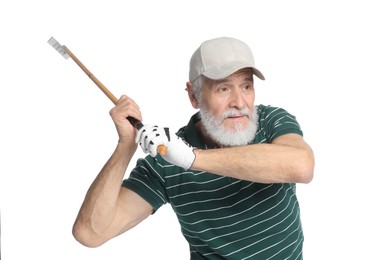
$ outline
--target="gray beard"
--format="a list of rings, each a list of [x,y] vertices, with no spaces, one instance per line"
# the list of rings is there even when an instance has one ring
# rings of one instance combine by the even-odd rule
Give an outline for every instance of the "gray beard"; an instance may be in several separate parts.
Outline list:
[[[236,109],[232,109],[224,112],[224,113],[220,118],[216,118],[205,109],[206,108],[201,107],[200,110],[201,123],[208,134],[214,141],[224,146],[237,146],[246,145],[252,142],[255,137],[256,133],[258,129],[258,115],[256,107],[251,115],[248,108],[240,110]],[[249,125],[246,129],[241,129],[241,124],[239,123],[235,126],[235,130],[226,130],[223,124],[224,119],[230,116],[234,116],[235,115],[248,115],[250,120]]]

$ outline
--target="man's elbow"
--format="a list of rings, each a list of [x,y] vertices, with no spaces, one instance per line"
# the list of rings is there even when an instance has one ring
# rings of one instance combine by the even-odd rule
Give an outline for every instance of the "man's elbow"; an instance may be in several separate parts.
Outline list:
[[[312,154],[307,154],[307,157],[306,155],[304,160],[299,163],[297,171],[297,183],[302,183],[306,184],[310,183],[313,179],[314,175],[314,171],[315,163],[314,158]]]
[[[106,241],[101,240],[99,236],[98,236],[93,232],[80,225],[76,223],[73,226],[72,230],[72,234],[75,239],[81,244],[87,247],[91,248],[95,248],[100,246],[106,242]]]
[[[299,176],[297,182],[300,183],[306,184],[310,183],[313,179],[314,176],[313,169],[312,170],[310,169],[306,169],[308,170],[301,171]]]

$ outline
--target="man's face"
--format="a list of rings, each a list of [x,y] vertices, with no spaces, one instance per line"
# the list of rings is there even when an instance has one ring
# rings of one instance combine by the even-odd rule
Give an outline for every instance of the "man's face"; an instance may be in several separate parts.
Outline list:
[[[200,108],[202,124],[209,135],[217,142],[223,145],[231,146],[236,145],[244,145],[248,143],[254,138],[257,128],[257,115],[254,111],[254,103],[255,95],[253,83],[253,72],[249,69],[245,69],[236,72],[222,80],[215,80],[205,79],[201,91],[201,101]]]

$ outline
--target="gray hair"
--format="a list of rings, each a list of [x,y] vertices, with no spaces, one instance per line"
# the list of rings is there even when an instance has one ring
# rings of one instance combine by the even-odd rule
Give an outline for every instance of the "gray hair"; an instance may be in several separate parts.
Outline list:
[[[204,82],[205,78],[203,75],[201,75],[195,79],[192,83],[192,87],[194,94],[194,95],[197,100],[200,105],[202,101],[201,90],[202,86]]]

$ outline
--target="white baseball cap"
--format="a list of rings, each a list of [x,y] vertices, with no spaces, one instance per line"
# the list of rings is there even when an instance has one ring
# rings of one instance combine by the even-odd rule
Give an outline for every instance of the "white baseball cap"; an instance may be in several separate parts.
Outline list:
[[[244,68],[252,68],[254,75],[263,80],[265,79],[263,75],[259,70],[255,68],[253,55],[251,50],[248,45],[241,41],[240,40],[228,37],[222,37],[204,41],[201,45],[194,53],[191,58],[190,62],[189,81],[192,82],[202,75],[210,79],[215,80],[223,79],[237,71]]]

